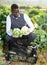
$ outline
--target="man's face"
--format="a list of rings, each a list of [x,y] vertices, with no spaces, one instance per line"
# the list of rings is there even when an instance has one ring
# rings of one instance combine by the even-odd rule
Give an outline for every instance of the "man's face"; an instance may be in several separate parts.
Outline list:
[[[20,16],[19,15],[19,9],[13,9],[12,14],[16,17]]]

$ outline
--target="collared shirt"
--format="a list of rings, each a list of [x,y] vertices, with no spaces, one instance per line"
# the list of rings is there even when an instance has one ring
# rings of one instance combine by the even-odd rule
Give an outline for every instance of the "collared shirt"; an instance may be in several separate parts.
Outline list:
[[[10,15],[8,15],[6,21],[6,33],[10,36],[12,36],[11,27],[11,20]],[[34,26],[32,22],[28,16],[29,15],[24,14],[24,18],[27,24],[30,28],[30,32],[33,32],[35,27]],[[19,19],[17,18],[21,16],[20,15],[16,18],[17,19]]]

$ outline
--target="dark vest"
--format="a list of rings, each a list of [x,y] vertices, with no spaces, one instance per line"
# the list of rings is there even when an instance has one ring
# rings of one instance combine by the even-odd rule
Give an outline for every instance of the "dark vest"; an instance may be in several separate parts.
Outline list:
[[[26,25],[27,25],[25,20],[24,19],[24,14],[20,13],[20,18],[19,16],[17,20],[12,14],[10,15],[11,19],[11,29],[18,28],[22,29],[21,28]]]

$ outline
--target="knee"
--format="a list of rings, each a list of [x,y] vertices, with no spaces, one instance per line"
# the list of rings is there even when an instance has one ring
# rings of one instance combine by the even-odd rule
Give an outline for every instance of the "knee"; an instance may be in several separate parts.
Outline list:
[[[31,34],[29,35],[32,40],[34,40],[36,38],[36,34],[32,32],[33,33],[29,33]]]

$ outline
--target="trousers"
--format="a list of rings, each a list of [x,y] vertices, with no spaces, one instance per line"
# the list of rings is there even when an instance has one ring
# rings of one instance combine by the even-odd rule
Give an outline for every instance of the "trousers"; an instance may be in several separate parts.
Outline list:
[[[20,37],[18,38],[14,38],[11,36],[7,35],[6,37],[6,41],[10,42],[9,43],[9,47],[8,45],[9,49],[9,50],[13,47],[15,47],[14,41],[17,45],[17,40],[22,39],[27,39],[27,41],[25,43],[23,40],[22,46],[27,47],[29,44],[30,46],[31,41],[32,43],[36,37],[35,33],[31,32],[31,33],[27,35],[23,35],[20,39]]]

